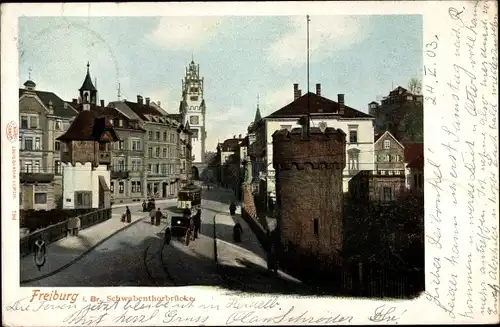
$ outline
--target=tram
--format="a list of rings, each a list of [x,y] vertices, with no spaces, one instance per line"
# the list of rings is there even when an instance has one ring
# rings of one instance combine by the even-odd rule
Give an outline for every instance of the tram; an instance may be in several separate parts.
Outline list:
[[[191,209],[192,212],[201,207],[201,191],[202,191],[201,187],[193,184],[189,184],[181,189],[178,193],[177,208],[182,209]]]

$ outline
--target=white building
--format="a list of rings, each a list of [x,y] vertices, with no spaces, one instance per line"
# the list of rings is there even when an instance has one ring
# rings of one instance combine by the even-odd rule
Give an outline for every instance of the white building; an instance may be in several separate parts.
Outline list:
[[[111,204],[110,182],[111,176],[109,168],[111,161],[110,143],[118,141],[117,135],[110,123],[104,117],[100,117],[92,107],[96,107],[97,91],[90,78],[89,69],[87,64],[87,74],[80,90],[79,113],[71,124],[66,132],[56,139],[61,142],[61,162],[63,186],[63,209],[92,208],[109,208]]]
[[[207,135],[206,128],[206,109],[204,97],[204,78],[200,77],[199,68],[199,64],[195,64],[192,60],[190,64],[186,69],[186,73],[182,83],[182,100],[180,106],[179,111],[182,116],[182,123],[186,126],[187,121],[189,123],[191,134],[193,165],[203,164],[205,163],[206,139]]]
[[[346,167],[343,173],[343,191],[348,193],[348,181],[361,170],[368,170],[373,171],[375,159],[374,152],[374,117],[345,105],[343,94],[339,94],[336,102],[321,96],[320,84],[316,84],[316,93],[311,93],[301,96],[298,84],[294,84],[294,101],[260,120],[253,123],[249,130],[249,151],[251,159],[258,167],[258,172],[253,169],[254,175],[258,173],[261,180],[265,178],[266,191],[269,196],[274,197],[275,189],[275,172],[273,166],[273,133],[281,129],[291,129],[301,127],[299,120],[305,118],[309,110],[311,120],[310,127],[319,127],[323,126],[342,129],[346,134]]]

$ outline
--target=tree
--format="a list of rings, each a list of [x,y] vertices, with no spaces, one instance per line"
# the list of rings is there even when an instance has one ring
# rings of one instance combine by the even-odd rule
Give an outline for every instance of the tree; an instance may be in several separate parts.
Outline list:
[[[408,89],[412,94],[419,95],[421,94],[422,82],[421,80],[415,77],[412,77],[409,82],[408,85]]]

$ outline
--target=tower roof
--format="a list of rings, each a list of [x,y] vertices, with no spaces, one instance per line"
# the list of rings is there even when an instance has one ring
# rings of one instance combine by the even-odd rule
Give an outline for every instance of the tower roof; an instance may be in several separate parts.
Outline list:
[[[93,91],[97,91],[97,90],[92,82],[89,71],[89,67],[90,65],[88,61],[87,66],[87,73],[83,83],[80,89],[79,89],[80,91],[85,90]]]
[[[29,86],[29,88],[33,88],[37,86],[36,85],[32,80],[27,80],[23,85],[28,88]]]
[[[256,124],[262,119],[258,103],[257,105],[254,121],[254,125]]]

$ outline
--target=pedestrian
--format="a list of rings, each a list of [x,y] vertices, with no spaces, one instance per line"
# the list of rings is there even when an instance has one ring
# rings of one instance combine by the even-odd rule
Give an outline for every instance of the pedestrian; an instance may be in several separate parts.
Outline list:
[[[126,214],[127,222],[130,223],[131,221],[131,212],[128,206],[126,206]]]
[[[163,216],[159,207],[156,212],[156,226],[159,226],[161,221],[162,216]]]
[[[233,240],[237,243],[241,242],[241,235],[243,234],[243,230],[241,224],[238,222],[234,225],[233,230]]]
[[[236,206],[232,200],[231,203],[229,207],[230,212],[231,216],[235,214],[236,208]]]
[[[201,209],[198,209],[197,212],[194,217],[194,238],[198,238],[198,233],[201,227]]]
[[[147,204],[145,199],[144,201],[143,199],[142,208],[143,212],[147,212],[148,210]]]
[[[150,210],[149,215],[150,213],[151,224],[154,225],[154,223],[156,212],[154,209],[154,208]]]

